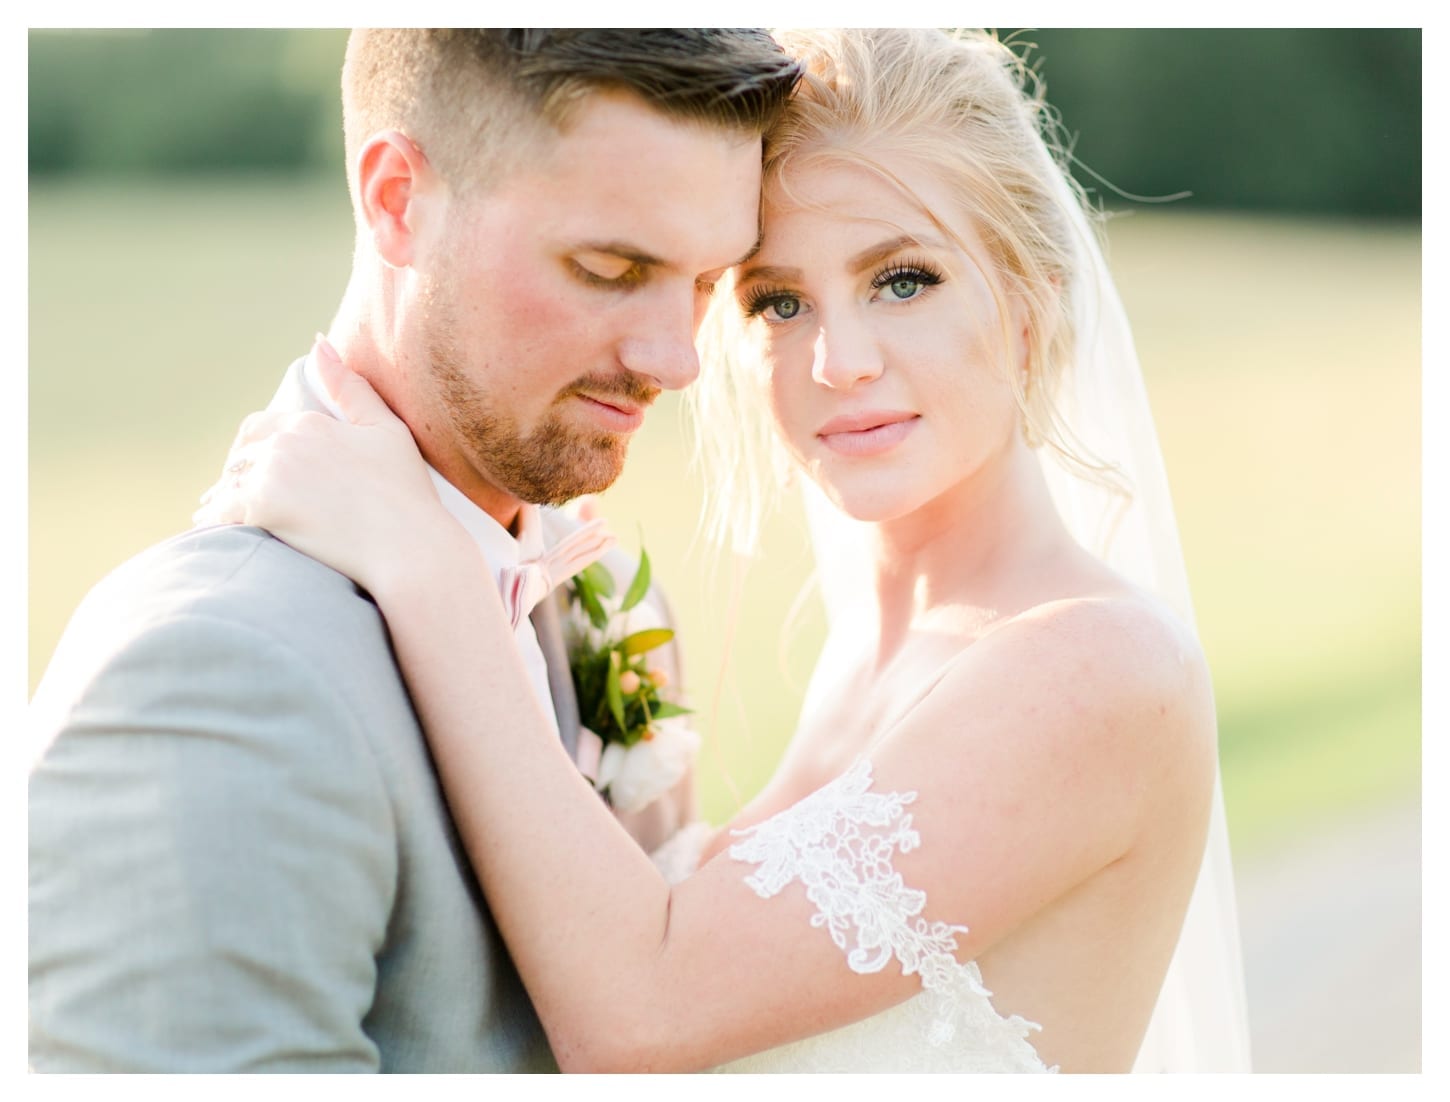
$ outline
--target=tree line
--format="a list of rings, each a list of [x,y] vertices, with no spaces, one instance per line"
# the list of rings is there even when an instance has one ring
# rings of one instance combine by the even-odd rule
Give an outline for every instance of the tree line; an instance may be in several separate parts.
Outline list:
[[[1419,29],[1151,29],[1000,30],[1041,78],[1069,142],[1078,179],[1109,207],[1189,192],[1181,207],[1418,218],[1421,199],[1421,35]],[[173,174],[252,171],[291,172],[336,171],[340,163],[341,123],[337,88],[346,32],[291,30],[30,31],[29,42],[29,147],[31,180],[70,174]]]

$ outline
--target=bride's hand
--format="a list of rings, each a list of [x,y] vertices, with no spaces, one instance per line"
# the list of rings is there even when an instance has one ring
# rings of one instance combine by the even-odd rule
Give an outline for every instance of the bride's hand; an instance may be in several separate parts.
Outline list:
[[[319,336],[313,350],[322,383],[347,419],[343,421],[315,411],[264,411],[245,418],[229,453],[221,480],[205,495],[193,521],[198,525],[234,523],[262,527],[298,550],[345,574],[376,596],[407,572],[419,569],[419,552],[460,547],[467,535],[442,506],[411,433],[364,379],[348,369],[328,342]]]

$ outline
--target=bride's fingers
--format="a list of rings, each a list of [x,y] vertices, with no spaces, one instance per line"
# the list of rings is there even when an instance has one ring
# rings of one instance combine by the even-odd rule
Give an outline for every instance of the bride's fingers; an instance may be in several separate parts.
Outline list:
[[[262,410],[252,412],[245,416],[240,423],[228,450],[229,452],[233,451],[251,438],[250,434],[254,431],[255,422],[266,416],[268,411]]]
[[[367,381],[347,367],[331,344],[319,333],[314,344],[315,359],[323,385],[350,422],[361,425],[402,425]]]
[[[290,431],[313,432],[325,432],[332,419],[323,414],[311,411],[262,410],[253,413],[244,418],[235,436],[223,465],[223,471],[217,482],[201,496],[200,503],[205,505],[219,487],[227,482],[230,468],[249,446],[279,434]]]
[[[222,489],[213,494],[208,501],[194,512],[192,516],[193,527],[198,528],[230,524],[245,524],[245,507],[238,494],[233,491]]]
[[[203,511],[229,484],[235,471],[234,466],[246,447],[250,444],[275,430],[275,426],[270,426],[264,432],[261,427],[264,422],[269,422],[273,416],[264,411],[249,415],[242,423],[224,461],[222,470],[216,481],[203,492],[199,499],[199,505],[204,507],[192,515],[194,523],[199,524]],[[216,519],[208,523],[223,523]]]
[[[200,506],[193,514],[192,519],[194,527],[201,527],[225,524],[245,523],[246,507],[242,492],[242,480],[254,464],[251,458],[233,453],[229,458],[221,477],[202,497]]]
[[[303,493],[298,474],[311,461],[315,463],[317,448],[323,442],[298,435],[289,440],[281,436],[265,437],[234,450],[229,456],[221,477],[204,498],[201,506],[193,515],[193,525],[250,524],[271,528],[277,522],[287,523],[298,496]]]
[[[232,445],[219,477],[202,496],[201,508],[190,517],[195,521],[203,516],[210,523],[245,523],[248,492],[255,492],[261,467],[269,467],[279,451],[295,451],[304,438],[336,422],[321,413],[255,413],[248,420],[251,424],[248,434],[252,438]]]
[[[318,361],[319,369],[325,372],[334,371],[343,364],[340,354],[323,333],[317,332],[314,336],[313,352]]]
[[[244,418],[229,449],[228,463],[244,446],[271,435],[288,425],[290,419],[295,419],[296,414],[290,411],[274,410],[262,410],[251,413]]]

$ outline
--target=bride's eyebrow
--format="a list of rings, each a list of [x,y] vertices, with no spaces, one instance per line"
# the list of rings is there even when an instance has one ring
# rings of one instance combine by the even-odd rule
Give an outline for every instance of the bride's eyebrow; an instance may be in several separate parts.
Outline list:
[[[847,261],[847,268],[853,275],[875,266],[901,250],[911,248],[920,248],[932,250],[941,250],[946,248],[945,243],[933,237],[904,234],[867,248],[856,254]]]
[[[903,249],[918,248],[933,250],[944,250],[948,246],[942,241],[928,235],[901,234],[891,239],[868,247],[849,258],[846,263],[847,270],[855,275],[875,266]],[[798,282],[803,278],[801,269],[787,266],[760,265],[748,268],[740,272],[736,280],[738,287],[760,279],[775,281]]]
[[[801,269],[792,267],[761,265],[748,268],[740,272],[736,280],[736,285],[742,287],[748,283],[763,279],[774,281],[789,281],[798,282],[802,277]]]

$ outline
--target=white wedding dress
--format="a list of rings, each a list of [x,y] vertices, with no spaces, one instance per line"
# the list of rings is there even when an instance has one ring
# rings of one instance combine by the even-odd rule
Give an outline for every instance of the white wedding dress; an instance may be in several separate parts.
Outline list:
[[[836,780],[770,819],[740,833],[728,856],[755,868],[744,880],[765,901],[798,880],[817,909],[811,924],[825,928],[855,973],[868,974],[894,967],[921,979],[922,991],[899,1005],[854,1024],[737,1060],[715,1070],[726,1072],[1047,1072],[1028,1038],[1038,1026],[1018,1016],[1003,1017],[994,1010],[977,965],[955,960],[956,934],[966,928],[922,919],[926,895],[905,885],[892,866],[892,857],[922,844],[906,809],[916,794],[874,792],[870,761],[862,758]]]
[[[967,928],[921,919],[927,895],[905,884],[893,867],[893,857],[923,844],[908,810],[917,793],[879,792],[873,787],[871,762],[863,757],[827,785],[768,820],[735,834],[727,856],[741,863],[743,879],[765,902],[798,881],[817,910],[810,923],[826,930],[856,974],[869,974],[893,967],[920,978],[922,991],[896,1006],[845,1027],[754,1054],[714,1069],[721,1072],[774,1073],[815,1072],[1049,1072],[1029,1039],[1040,1026],[1021,1017],[998,1015],[976,963],[955,960],[956,935]],[[693,873],[713,829],[697,822],[683,829],[650,856],[666,878],[675,883]],[[810,711],[812,693],[808,693],[803,715]],[[817,668],[815,681],[828,671]]]

